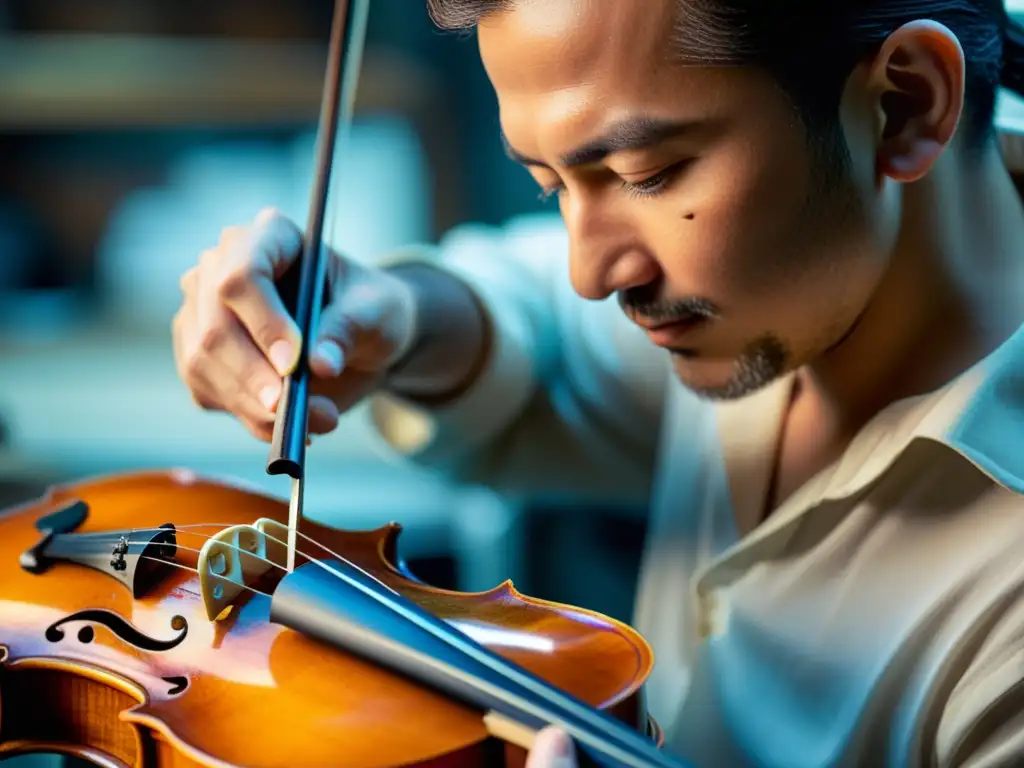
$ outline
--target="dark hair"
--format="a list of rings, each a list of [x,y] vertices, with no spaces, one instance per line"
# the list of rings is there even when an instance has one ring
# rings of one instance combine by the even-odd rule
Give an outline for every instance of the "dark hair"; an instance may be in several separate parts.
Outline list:
[[[904,24],[921,18],[940,22],[958,37],[966,58],[964,132],[969,144],[980,147],[990,136],[999,84],[1024,96],[1024,29],[1008,17],[1002,0],[741,0],[679,0],[680,11],[675,36],[677,54],[687,63],[751,65],[763,68],[775,77],[816,140],[838,128],[838,108],[844,84],[857,63],[877,49],[891,33]],[[447,30],[471,28],[488,14],[512,8],[518,0],[427,0],[429,12],[436,25]]]

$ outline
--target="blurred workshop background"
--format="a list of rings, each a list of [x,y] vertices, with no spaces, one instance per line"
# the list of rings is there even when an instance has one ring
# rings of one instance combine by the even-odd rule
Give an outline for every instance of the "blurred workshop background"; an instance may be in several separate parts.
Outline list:
[[[333,0],[0,0],[0,508],[38,495],[54,483],[135,469],[186,467],[205,474],[242,479],[284,497],[289,481],[263,472],[268,449],[227,416],[206,413],[193,406],[174,369],[168,327],[180,300],[179,277],[229,224],[248,222],[261,207],[274,204],[305,225]],[[500,224],[518,216],[535,216],[558,233],[557,209],[539,202],[534,182],[502,153],[494,98],[479,62],[474,38],[436,31],[421,0],[373,0],[351,147],[345,161],[331,244],[366,261],[411,241],[434,240],[460,221]],[[384,461],[374,449],[361,408],[310,450],[307,516],[341,527],[364,529],[395,520],[405,527],[400,544],[412,568],[428,581],[467,590],[486,589],[509,577],[524,591],[628,617],[643,531],[642,510],[565,510],[499,498],[480,488],[451,487],[428,474]]]
[[[168,326],[179,301],[178,279],[226,225],[245,222],[270,203],[305,223],[332,1],[323,0],[0,0],[0,508],[36,496],[55,483],[131,469],[185,467],[210,475],[239,478],[284,497],[288,481],[264,474],[266,450],[230,418],[197,410],[175,375]],[[516,216],[535,216],[557,230],[557,212],[540,204],[532,180],[503,156],[496,107],[471,37],[440,33],[430,24],[422,0],[374,0],[352,139],[331,243],[366,261],[410,241],[434,240],[458,222],[500,224]],[[481,488],[450,487],[430,475],[386,462],[375,452],[360,408],[311,450],[306,514],[341,527],[371,528],[395,519],[405,526],[401,545],[412,567],[427,581],[468,590],[485,589],[511,577],[525,592],[582,605],[628,620],[643,531],[643,509],[570,510],[497,498]],[[1024,119],[1021,103],[1005,101],[1004,120]]]

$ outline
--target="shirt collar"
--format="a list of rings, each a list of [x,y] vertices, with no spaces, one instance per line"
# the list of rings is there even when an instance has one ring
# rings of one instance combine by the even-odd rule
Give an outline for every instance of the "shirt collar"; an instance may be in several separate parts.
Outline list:
[[[757,472],[757,462],[751,460],[751,452],[758,453],[761,463],[774,461],[775,448],[791,390],[792,376],[751,397],[718,406],[718,420],[734,509],[741,534],[761,527],[757,538],[788,523],[819,502],[850,497],[863,490],[885,473],[914,441],[928,439],[950,447],[1002,486],[1024,493],[1024,325],[1010,339],[967,371],[934,392],[897,401],[881,411],[863,427],[839,459],[813,477],[783,503],[762,526],[757,525],[770,477],[770,465]]]
[[[840,498],[858,493],[883,474],[914,441],[923,439],[938,442],[956,451],[1001,485],[1013,491],[1024,491],[1024,325],[993,352],[944,386],[930,393],[898,401],[885,408],[862,429],[836,465],[821,490],[821,498]]]

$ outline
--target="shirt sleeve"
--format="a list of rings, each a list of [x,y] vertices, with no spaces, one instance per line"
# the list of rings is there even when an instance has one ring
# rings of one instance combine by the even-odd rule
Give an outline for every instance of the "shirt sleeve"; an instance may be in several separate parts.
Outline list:
[[[455,403],[430,409],[387,393],[372,395],[368,411],[380,448],[392,458],[439,470],[455,480],[485,485],[505,493],[530,496],[598,497],[605,501],[644,501],[648,495],[657,447],[661,408],[669,370],[668,356],[656,348],[624,316],[614,300],[591,302],[578,298],[569,282],[567,237],[559,217],[528,217],[513,220],[502,227],[467,225],[454,229],[435,248],[419,248],[387,258],[385,264],[424,262],[457,276],[472,288],[491,317],[495,337],[488,365],[471,389]]]

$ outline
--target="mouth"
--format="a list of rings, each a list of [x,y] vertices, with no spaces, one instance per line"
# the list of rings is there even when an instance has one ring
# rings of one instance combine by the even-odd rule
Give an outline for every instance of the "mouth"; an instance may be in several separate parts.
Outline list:
[[[640,321],[635,321],[640,327],[644,329],[650,341],[657,346],[666,347],[677,346],[680,340],[690,332],[701,326],[706,322],[707,318],[696,316],[692,316],[686,319],[654,324],[646,324]]]

